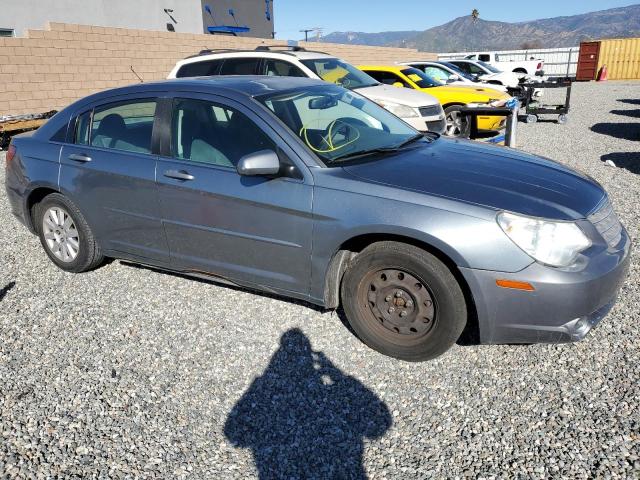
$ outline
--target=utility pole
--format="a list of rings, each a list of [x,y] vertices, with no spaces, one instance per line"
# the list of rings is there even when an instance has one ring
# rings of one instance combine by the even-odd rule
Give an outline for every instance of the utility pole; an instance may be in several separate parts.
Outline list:
[[[308,35],[309,33],[314,31],[314,29],[302,29],[304,30],[300,30],[300,32],[305,34],[305,42],[308,42]]]

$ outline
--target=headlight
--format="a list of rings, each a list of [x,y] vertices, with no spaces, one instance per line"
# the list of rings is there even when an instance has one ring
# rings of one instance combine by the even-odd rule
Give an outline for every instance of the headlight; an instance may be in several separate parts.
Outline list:
[[[420,116],[416,110],[408,106],[386,101],[380,101],[379,104],[380,105],[395,115],[401,118],[407,118],[418,117]]]
[[[591,246],[591,241],[574,222],[560,222],[521,216],[505,212],[500,212],[497,217],[497,222],[509,238],[520,248],[536,260],[542,263],[559,267],[571,265],[575,260],[578,253]]]

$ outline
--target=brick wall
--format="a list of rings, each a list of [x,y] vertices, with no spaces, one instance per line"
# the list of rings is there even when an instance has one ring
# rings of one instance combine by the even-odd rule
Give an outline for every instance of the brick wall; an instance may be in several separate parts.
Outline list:
[[[138,81],[131,67],[146,81],[166,78],[176,61],[206,48],[252,49],[259,45],[283,44],[283,41],[243,37],[232,37],[126,29],[55,23],[50,23],[46,30],[28,30],[26,38],[0,38],[0,115],[42,112],[54,109],[60,109],[77,99],[100,90],[134,83]],[[357,46],[317,43],[310,43],[309,48],[329,52],[355,64],[370,62],[380,63],[404,60],[436,58],[434,54],[408,49]]]

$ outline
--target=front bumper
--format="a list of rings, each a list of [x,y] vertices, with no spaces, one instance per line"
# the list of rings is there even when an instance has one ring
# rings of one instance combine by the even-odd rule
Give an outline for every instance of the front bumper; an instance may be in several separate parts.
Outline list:
[[[445,131],[446,122],[443,114],[439,116],[425,117],[420,117],[402,118],[405,122],[410,124],[412,127],[421,132],[433,132],[441,134]]]
[[[516,273],[509,273],[460,268],[471,289],[477,309],[480,342],[486,344],[517,343],[560,343],[580,340],[605,317],[615,303],[618,292],[627,275],[630,262],[630,240],[625,229],[616,251],[606,251],[591,259],[583,270],[574,272],[551,268],[535,263]],[[528,282],[534,286],[535,292],[501,288],[496,285],[496,280],[512,280]]]

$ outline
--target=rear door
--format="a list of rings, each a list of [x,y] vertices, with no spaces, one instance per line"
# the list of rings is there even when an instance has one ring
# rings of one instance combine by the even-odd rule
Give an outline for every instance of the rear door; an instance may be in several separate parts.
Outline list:
[[[158,161],[158,183],[163,222],[175,268],[216,275],[240,282],[262,285],[279,290],[307,295],[310,282],[312,219],[312,177],[303,165],[296,165],[294,152],[265,121],[243,105],[225,98],[202,94],[182,94],[174,99],[172,111],[164,121],[170,125],[171,138]],[[235,166],[243,155],[266,149],[277,151],[281,159],[283,176],[275,178],[256,176],[239,176]]]
[[[77,113],[74,126],[69,133],[69,143],[64,146],[61,153],[60,188],[73,199],[85,216],[98,238],[104,250],[122,253],[139,260],[168,261],[168,252],[166,240],[160,220],[155,179],[156,157],[152,143],[158,101],[155,95],[138,96],[119,97],[108,102],[95,105]]]

